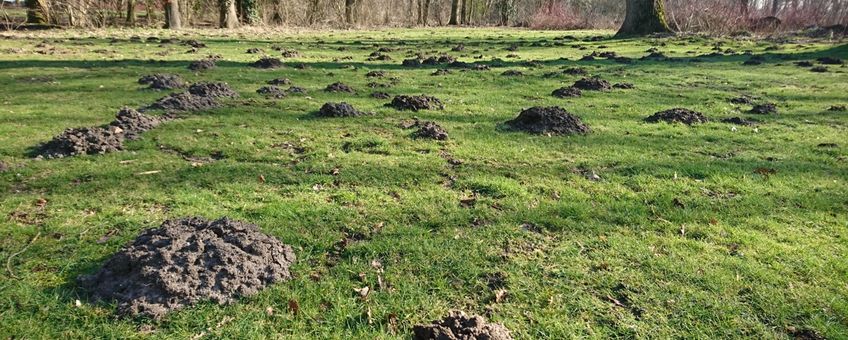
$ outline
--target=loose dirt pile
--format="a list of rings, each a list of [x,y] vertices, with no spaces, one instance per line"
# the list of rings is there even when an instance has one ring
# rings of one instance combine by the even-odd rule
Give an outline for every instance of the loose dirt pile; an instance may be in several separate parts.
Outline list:
[[[625,89],[625,90],[629,89],[633,89],[635,88],[634,84],[630,83],[622,82],[624,83],[616,83],[612,85],[612,88],[617,89]]]
[[[515,70],[509,70],[505,71],[500,75],[505,76],[523,76],[524,74],[523,72]]]
[[[95,299],[108,301],[117,300],[119,315],[141,315],[159,318],[168,312],[208,300],[221,304],[233,302],[237,297],[253,295],[268,285],[291,279],[289,267],[295,260],[295,255],[291,247],[261,232],[256,225],[224,218],[214,221],[194,217],[165,221],[160,227],[142,232],[136,239],[106,261],[100,270],[92,275],[78,277],[79,285],[89,291]]]
[[[188,92],[193,95],[197,96],[215,98],[219,98],[223,97],[234,98],[239,96],[226,82],[200,82],[194,84],[189,87]]]
[[[195,61],[189,64],[188,69],[194,71],[203,71],[215,68],[216,64],[214,59],[206,58],[208,59],[203,59]]]
[[[286,92],[282,89],[276,86],[270,85],[272,86],[264,86],[258,89],[256,92],[268,98],[276,98],[278,99],[286,97]]]
[[[440,320],[434,320],[432,324],[424,325],[417,325],[413,327],[413,339],[419,340],[512,340],[510,332],[504,325],[497,323],[488,323],[482,316],[469,316],[460,311],[451,311],[446,317]]]
[[[90,154],[101,154],[118,151],[123,149],[124,134],[113,128],[107,129],[99,127],[90,127],[88,128],[78,128],[65,130],[63,133],[55,137],[50,141],[40,146],[37,151],[38,155],[48,159]]]
[[[209,97],[192,95],[191,93],[184,92],[171,94],[158,100],[143,109],[148,110],[152,109],[157,110],[163,110],[167,112],[201,111],[218,107],[219,103],[213,98]]]
[[[572,75],[588,75],[589,73],[586,69],[582,68],[578,68],[572,67],[566,69],[562,71],[563,74]]]
[[[377,91],[379,92],[374,92],[370,94],[371,97],[377,99],[388,99],[392,97],[387,93],[385,92],[381,92]]]
[[[262,49],[258,48],[250,48],[246,50],[247,55],[248,54],[259,54],[264,52]]]
[[[691,125],[701,123],[705,123],[709,120],[701,113],[687,109],[681,108],[676,108],[659,112],[658,112],[646,118],[645,121],[651,123],[663,122],[672,123],[682,123],[687,125]]]
[[[117,127],[120,131],[116,130],[114,131],[122,133],[127,140],[135,140],[139,138],[141,133],[153,129],[162,123],[165,119],[158,117],[147,115],[130,108],[126,107],[120,109],[116,115],[116,119],[110,123],[110,127]]]
[[[417,122],[418,129],[413,135],[414,137],[419,138],[424,138],[440,140],[448,140],[448,134],[446,130],[434,122],[428,121],[423,122]]]
[[[398,110],[409,110],[413,111],[424,110],[442,110],[444,107],[443,103],[437,98],[425,95],[412,96],[404,95],[394,96],[392,101],[385,106],[396,108]]]
[[[844,61],[838,58],[828,57],[822,57],[817,59],[818,62],[822,64],[829,65],[840,65],[844,64]]]
[[[533,107],[523,110],[517,118],[506,122],[507,126],[513,129],[532,133],[541,134],[563,135],[572,134],[584,134],[590,132],[590,128],[580,120],[580,118],[557,106],[550,107]]]
[[[582,91],[580,89],[573,87],[561,87],[561,88],[554,90],[552,93],[553,96],[561,98],[568,98],[579,97],[582,95]]]
[[[282,61],[278,58],[264,57],[251,64],[253,67],[265,69],[273,69],[282,67],[283,65]]]
[[[180,76],[172,74],[153,74],[151,75],[147,75],[139,78],[138,83],[144,85],[149,85],[150,89],[164,90],[168,90],[182,88],[186,86],[185,82],[183,80]]]
[[[764,115],[773,114],[777,114],[778,112],[776,105],[772,103],[767,103],[763,104],[760,104],[754,105],[752,109],[748,112],[754,114],[760,114]]]
[[[725,123],[744,126],[753,126],[760,122],[750,119],[748,119],[740,117],[730,117],[732,118],[728,118],[721,120],[721,121]]]
[[[608,81],[595,77],[589,78],[583,78],[579,80],[574,83],[573,87],[583,90],[602,91],[608,91],[612,88]]]
[[[267,84],[272,85],[289,85],[293,82],[287,78],[276,78],[267,82]]]
[[[375,71],[371,71],[365,74],[365,76],[369,78],[376,77],[382,77],[386,76],[386,71],[376,70]]]
[[[338,92],[355,93],[355,91],[349,86],[345,84],[340,82],[336,82],[327,86],[325,89],[326,92]]]
[[[366,115],[367,113],[356,110],[353,106],[344,102],[339,103],[325,103],[319,110],[315,115],[319,117],[353,117]]]

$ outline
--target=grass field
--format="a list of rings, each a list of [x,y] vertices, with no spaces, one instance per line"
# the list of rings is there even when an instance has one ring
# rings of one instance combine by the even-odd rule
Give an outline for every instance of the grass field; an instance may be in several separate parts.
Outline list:
[[[848,113],[827,110],[848,103],[848,67],[835,65],[818,74],[792,63],[827,56],[848,59],[848,46],[838,42],[703,38],[694,36],[649,39],[584,41],[588,37],[612,32],[570,32],[487,29],[425,29],[369,31],[310,32],[126,31],[6,33],[0,44],[0,159],[9,169],[0,173],[0,338],[191,338],[410,338],[412,326],[439,318],[452,308],[483,315],[510,328],[516,338],[788,338],[808,336],[848,339]],[[76,276],[90,273],[144,229],[158,226],[165,219],[193,215],[247,220],[296,249],[295,278],[231,305],[203,304],[175,312],[160,321],[114,317],[114,305],[92,304],[75,284]],[[123,152],[49,160],[34,160],[32,149],[68,128],[106,124],[121,106],[141,107],[167,94],[144,89],[135,80],[153,72],[177,73],[189,81],[226,81],[242,94],[219,109],[192,113],[146,133]],[[502,124],[527,107],[559,105],[582,118],[594,130],[586,136],[542,136],[506,130]],[[581,76],[542,77],[564,67],[581,67],[611,82],[633,82],[635,89],[584,93],[582,98],[560,99],[549,94]],[[431,76],[436,67],[405,68],[400,61],[417,52],[451,54],[463,61],[486,63],[501,58],[490,70]],[[373,91],[437,96],[446,104],[443,111],[397,111],[368,96]],[[644,123],[645,116],[678,106],[702,112],[713,121],[695,126]],[[448,141],[415,140],[399,123],[414,116],[439,123],[451,134]],[[284,76],[310,93],[272,101],[254,93],[265,81]],[[249,67],[260,55],[244,53],[255,46],[278,58],[272,44],[299,51],[300,57],[284,58],[287,67],[268,71]],[[611,51],[637,59],[653,46],[672,58],[667,61],[576,61],[592,51]],[[375,115],[339,119],[311,117],[324,102],[344,101]],[[209,46],[191,55],[186,46],[128,41],[132,35],[199,39]],[[750,106],[728,102],[743,94],[778,104],[779,115],[747,115]],[[365,72],[382,69],[400,81],[388,89],[369,89]],[[712,52],[714,46],[766,56],[762,65],[742,66],[750,58],[741,54],[689,59]],[[210,53],[223,56],[216,69],[196,74],[185,67]],[[325,93],[323,87],[338,80],[354,87],[356,94]],[[718,122],[734,115],[762,120],[756,128]],[[391,61],[365,61],[379,46],[395,48]],[[367,286],[374,291],[364,300],[353,290]],[[503,77],[504,70],[521,70],[525,76]],[[346,237],[351,241],[341,251],[333,246]],[[464,52],[449,51],[460,42],[467,46]]]

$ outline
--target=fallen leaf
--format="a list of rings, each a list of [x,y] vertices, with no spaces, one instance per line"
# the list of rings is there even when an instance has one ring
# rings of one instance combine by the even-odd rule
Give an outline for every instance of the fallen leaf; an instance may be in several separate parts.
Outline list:
[[[294,300],[295,299],[290,299],[288,302],[288,306],[289,310],[292,314],[296,315],[299,313],[300,307],[298,301]]]

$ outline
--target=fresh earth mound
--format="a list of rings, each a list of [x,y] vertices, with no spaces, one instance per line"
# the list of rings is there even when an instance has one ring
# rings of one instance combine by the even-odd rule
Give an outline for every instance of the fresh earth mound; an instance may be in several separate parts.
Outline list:
[[[420,138],[426,138],[440,140],[448,140],[448,134],[446,130],[434,122],[427,121],[425,122],[417,124],[419,128],[414,134],[415,137]]]
[[[170,74],[152,74],[141,77],[138,81],[139,84],[148,85],[150,89],[165,90],[176,89],[185,87],[186,85],[182,78],[178,75]]]
[[[758,121],[741,117],[733,117],[729,118],[723,119],[721,121],[725,123],[737,125],[748,126],[752,126],[757,125]]]
[[[550,107],[532,107],[521,112],[518,117],[505,123],[513,129],[539,134],[565,135],[570,134],[582,134],[590,132],[590,128],[580,120],[580,118],[557,106]]]
[[[162,118],[147,115],[125,106],[124,108],[120,109],[116,116],[116,120],[110,123],[111,126],[119,128],[122,132],[125,138],[129,140],[133,140],[138,139],[141,133],[153,129],[163,122]]]
[[[574,83],[573,87],[583,90],[603,91],[607,91],[612,88],[609,82],[605,80],[598,78],[593,77],[591,78],[583,78],[579,80]]]
[[[432,324],[414,326],[413,331],[413,339],[418,340],[512,340],[510,332],[504,325],[497,323],[490,323],[480,316],[469,316],[460,311],[450,311],[449,315],[440,320],[434,320]]]
[[[189,93],[196,96],[216,98],[225,97],[233,98],[238,97],[238,93],[233,90],[226,82],[201,82],[200,83],[196,83],[190,86],[188,90]]]
[[[404,95],[394,96],[392,101],[385,106],[396,108],[398,110],[409,110],[413,111],[424,110],[440,110],[444,108],[443,103],[437,98],[425,95],[412,96]]]
[[[252,64],[253,67],[267,69],[272,69],[281,67],[284,65],[280,59],[276,58],[265,57],[258,60]]]
[[[553,96],[561,98],[575,97],[579,97],[582,95],[582,91],[580,89],[573,87],[563,87],[553,91],[552,94]]]
[[[749,112],[753,114],[760,114],[764,115],[773,114],[777,114],[778,112],[776,105],[772,103],[763,103],[765,104],[760,104],[754,105],[752,109]]]
[[[276,86],[271,85],[269,86],[265,86],[261,87],[255,92],[269,98],[282,98],[286,96],[286,92],[282,89]]]
[[[354,93],[355,91],[349,86],[345,84],[340,82],[329,84],[325,89],[326,92],[339,92]]]
[[[79,285],[90,292],[95,299],[107,301],[118,300],[118,315],[140,315],[159,318],[171,311],[203,301],[210,300],[222,304],[233,302],[237,297],[253,295],[268,285],[290,279],[289,267],[295,260],[295,255],[291,247],[261,232],[256,225],[224,218],[212,221],[194,217],[165,221],[160,227],[144,231],[132,242],[108,259],[95,274],[78,277]]]
[[[107,129],[99,127],[84,128],[68,129],[48,142],[39,147],[37,154],[46,158],[61,158],[71,156],[90,154],[100,154],[122,150],[123,146],[124,135],[113,128]]]
[[[644,120],[650,123],[655,123],[663,121],[669,123],[682,123],[687,125],[691,125],[701,123],[706,123],[708,120],[702,113],[683,108],[675,108],[655,113]]]
[[[194,71],[203,71],[215,68],[216,64],[214,59],[208,58],[209,59],[204,59],[195,61],[189,64],[188,69]]]
[[[365,115],[366,113],[357,110],[351,105],[342,101],[341,103],[325,103],[319,110],[316,114],[316,116],[323,117],[352,117]]]
[[[218,107],[219,103],[212,97],[200,96],[193,95],[187,92],[183,92],[169,95],[160,99],[144,108],[145,110],[152,109],[164,110],[168,112],[191,111],[196,111],[205,110]]]

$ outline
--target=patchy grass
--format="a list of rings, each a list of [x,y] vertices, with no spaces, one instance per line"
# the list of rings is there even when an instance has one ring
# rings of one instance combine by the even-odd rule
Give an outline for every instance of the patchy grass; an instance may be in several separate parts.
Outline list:
[[[848,182],[848,113],[827,111],[831,105],[848,105],[848,73],[838,65],[821,74],[793,65],[794,61],[848,56],[846,45],[813,41],[783,43],[693,37],[588,41],[581,38],[610,32],[545,32],[487,29],[353,31],[224,34],[220,31],[55,31],[9,34],[0,43],[0,158],[10,169],[0,174],[0,320],[0,336],[43,338],[125,337],[294,338],[409,338],[414,324],[439,318],[452,308],[485,315],[508,326],[517,338],[785,338],[808,333],[838,339],[848,334]],[[167,219],[191,215],[248,220],[297,249],[296,278],[229,306],[204,304],[173,313],[162,321],[115,319],[112,306],[89,303],[73,281],[78,275],[94,271],[105,259],[142,231]],[[122,105],[140,107],[166,94],[143,89],[135,80],[154,71],[179,74],[189,81],[227,81],[243,95],[219,109],[191,114],[150,131],[118,153],[53,160],[33,160],[31,149],[67,128],[106,124]],[[509,131],[501,125],[525,107],[559,105],[582,118],[594,131],[586,136],[547,137]],[[399,112],[370,97],[369,82],[389,83],[386,78],[365,78],[371,70],[384,70],[400,82],[379,92],[434,95],[446,104],[442,111]],[[446,52],[468,62],[490,63],[493,56],[505,60],[488,71],[469,71],[431,77],[434,67],[401,68],[400,61],[417,52]],[[635,90],[585,91],[582,98],[558,99],[549,92],[574,82],[579,76],[542,77],[563,67],[581,67],[609,81],[635,83]],[[677,106],[703,112],[712,122],[693,126],[645,123],[642,118]],[[448,142],[415,139],[399,124],[413,117],[435,121],[451,133]],[[300,52],[281,69],[261,70],[248,66],[261,56],[244,52],[256,46],[279,58],[272,44]],[[308,95],[269,101],[254,91],[279,76],[309,90]],[[327,101],[345,101],[374,116],[317,119],[310,115]],[[591,51],[611,51],[637,59],[656,46],[671,61],[575,61]],[[728,99],[746,94],[777,104],[780,114],[754,117]],[[128,41],[134,35],[202,39],[208,46],[191,55],[186,46]],[[720,43],[722,48],[767,55],[762,65],[744,66],[745,55],[720,56],[689,61]],[[216,69],[200,73],[187,71],[187,64],[210,53],[223,56]],[[737,115],[763,121],[756,129],[718,122]],[[392,61],[365,61],[378,46],[392,47]],[[355,88],[356,94],[323,92],[323,87],[339,80]],[[353,291],[366,285],[375,290],[364,301]],[[356,239],[338,253],[333,248],[343,238]],[[524,76],[500,76],[507,69],[522,71]],[[507,295],[496,302],[496,289],[506,289]],[[449,52],[459,42],[466,46],[464,52]],[[382,264],[382,274],[371,265],[376,260]],[[535,68],[522,62],[540,60]]]

